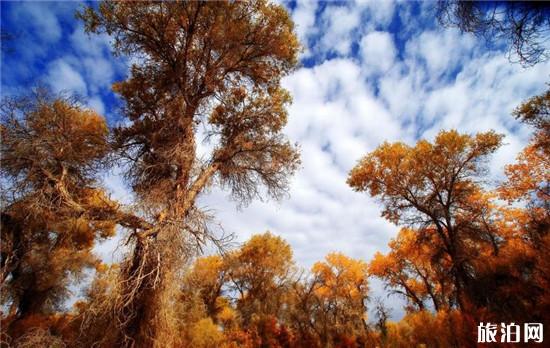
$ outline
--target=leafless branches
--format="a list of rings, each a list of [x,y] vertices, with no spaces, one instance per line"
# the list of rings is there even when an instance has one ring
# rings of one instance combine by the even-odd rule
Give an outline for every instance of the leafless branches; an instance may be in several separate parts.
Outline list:
[[[545,1],[464,1],[446,0],[438,2],[437,12],[439,21],[444,25],[454,26],[465,32],[470,32],[485,38],[489,42],[494,42],[495,39],[504,38],[510,44],[509,57],[511,61],[518,61],[524,66],[530,66],[549,59],[550,45],[550,5]]]

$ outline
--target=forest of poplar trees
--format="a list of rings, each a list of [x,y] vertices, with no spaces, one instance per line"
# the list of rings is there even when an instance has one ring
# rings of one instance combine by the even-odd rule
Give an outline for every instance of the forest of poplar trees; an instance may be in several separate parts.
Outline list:
[[[290,16],[282,6],[263,1],[243,2],[119,2],[106,0],[76,14],[89,35],[110,34],[115,55],[135,57],[128,77],[111,87],[123,101],[124,122],[114,127],[76,98],[37,87],[24,95],[3,98],[1,109],[1,347],[439,347],[476,347],[479,322],[543,323],[548,328],[550,313],[550,207],[550,89],[523,102],[511,116],[530,126],[532,138],[513,164],[506,166],[504,179],[494,190],[486,187],[487,161],[506,139],[494,132],[466,134],[442,129],[433,141],[421,140],[412,145],[386,142],[364,156],[348,174],[348,188],[379,200],[383,217],[399,227],[399,233],[391,240],[387,253],[378,253],[370,260],[353,259],[341,253],[330,253],[306,272],[295,264],[291,247],[285,240],[268,232],[254,236],[241,245],[229,247],[210,230],[213,216],[196,205],[199,196],[214,186],[227,191],[235,201],[245,205],[258,198],[282,199],[300,163],[298,147],[283,135],[291,96],[280,81],[298,67],[300,47]],[[526,29],[519,36],[504,22],[489,28],[494,22],[480,20],[474,3],[467,5],[449,1],[440,3],[441,21],[478,35],[501,29],[503,35],[512,35],[510,50],[515,50],[523,64],[536,64],[548,56]],[[124,168],[123,178],[136,196],[131,206],[112,200],[97,175],[115,165]],[[405,316],[398,321],[390,321],[387,307],[369,298],[369,280],[380,279],[388,292],[406,299]],[[120,263],[106,264],[91,251],[98,242],[111,238],[121,233],[126,252]],[[548,29],[550,17],[537,6],[510,9],[527,14],[523,23],[533,34],[540,27]],[[84,288],[85,296],[68,309],[64,307],[71,295],[70,282],[92,274],[94,280]],[[199,126],[211,142],[209,154],[197,154]],[[213,244],[218,252],[203,256],[202,249]]]

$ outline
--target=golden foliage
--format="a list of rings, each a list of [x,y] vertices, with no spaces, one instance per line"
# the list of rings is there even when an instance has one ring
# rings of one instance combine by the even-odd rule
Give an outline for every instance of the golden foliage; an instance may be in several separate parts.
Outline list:
[[[126,163],[126,176],[138,198],[147,220],[129,227],[135,228],[133,250],[121,268],[119,289],[125,293],[120,295],[117,321],[123,343],[152,346],[171,344],[161,340],[155,330],[168,331],[167,325],[174,320],[160,314],[159,302],[153,297],[167,298],[162,292],[175,290],[167,277],[178,276],[179,270],[201,245],[214,238],[209,228],[210,216],[196,207],[195,202],[198,196],[213,184],[228,189],[239,202],[247,203],[254,198],[261,198],[261,190],[265,189],[270,196],[279,198],[286,192],[289,176],[297,169],[299,162],[298,150],[280,133],[287,120],[286,106],[291,100],[279,81],[296,67],[299,46],[290,17],[284,8],[264,1],[246,2],[161,2],[145,1],[133,3],[107,0],[100,3],[97,9],[89,7],[77,15],[84,21],[88,33],[108,33],[114,38],[113,49],[116,54],[139,57],[132,66],[129,78],[113,85],[113,90],[121,96],[125,104],[123,112],[129,122],[113,130],[115,155]],[[206,128],[206,138],[212,142],[212,153],[200,156],[196,147],[199,126]]]
[[[92,250],[96,240],[111,237],[115,232],[116,222],[112,220],[112,215],[119,207],[96,185],[95,175],[109,149],[107,140],[108,130],[104,118],[68,98],[51,96],[45,90],[37,89],[25,97],[4,99],[1,109],[2,123],[1,164],[3,205],[1,215],[2,246],[1,255],[2,303],[9,308],[9,319],[5,323],[10,330],[14,330],[18,324],[33,316],[47,314],[57,311],[70,293],[68,288],[70,281],[82,279],[85,269],[92,269],[98,262]],[[29,342],[45,335],[33,334],[24,339]]]
[[[191,332],[190,347],[205,348],[215,347],[220,345],[224,340],[224,336],[222,332],[220,332],[219,328],[214,324],[210,318],[202,319],[193,325]]]

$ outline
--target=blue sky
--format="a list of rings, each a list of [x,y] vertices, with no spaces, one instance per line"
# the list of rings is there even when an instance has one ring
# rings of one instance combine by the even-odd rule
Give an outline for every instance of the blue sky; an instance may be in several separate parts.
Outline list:
[[[361,157],[385,141],[415,142],[419,138],[432,138],[441,129],[453,128],[469,133],[493,129],[506,135],[504,147],[497,152],[490,163],[490,185],[501,179],[504,164],[511,162],[528,140],[530,130],[517,122],[510,114],[521,101],[544,90],[549,77],[550,63],[546,62],[527,69],[508,61],[504,42],[498,42],[490,47],[471,35],[439,27],[435,21],[434,2],[363,1],[359,2],[313,2],[283,3],[289,8],[304,48],[301,57],[301,67],[282,82],[294,97],[285,133],[302,148],[302,167],[292,181],[289,198],[279,202],[255,202],[239,211],[223,191],[214,190],[201,198],[201,204],[215,211],[225,230],[236,234],[238,241],[244,241],[253,234],[269,230],[285,238],[293,246],[295,258],[300,266],[308,267],[331,251],[340,251],[351,256],[369,260],[376,250],[386,251],[387,243],[397,232],[397,228],[380,217],[380,206],[366,195],[353,192],[345,183],[348,172]],[[39,81],[55,90],[80,94],[90,107],[105,115],[111,124],[119,123],[118,102],[110,89],[112,83],[125,77],[129,64],[128,59],[111,56],[108,36],[87,37],[73,12],[83,4],[78,2],[1,2],[2,29],[14,34],[15,40],[3,44],[1,72],[2,96],[23,92]],[[116,172],[105,173],[103,181],[114,197],[128,203],[133,198]],[[107,260],[113,257],[118,238],[99,245],[97,252]],[[379,282],[372,281],[372,296],[386,296]],[[387,302],[394,305],[394,315],[399,317],[400,302],[391,297]]]

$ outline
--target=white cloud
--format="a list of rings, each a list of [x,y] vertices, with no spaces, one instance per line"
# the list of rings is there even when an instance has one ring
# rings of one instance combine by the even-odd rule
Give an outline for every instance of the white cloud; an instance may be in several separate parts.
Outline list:
[[[324,34],[321,39],[320,44],[322,48],[328,52],[334,52],[343,55],[350,53],[352,42],[352,32],[359,27],[361,16],[360,9],[353,6],[329,5],[326,7],[330,10],[325,10],[321,16],[324,26],[323,30]]]
[[[123,179],[124,172],[122,168],[117,166],[107,173],[105,173],[101,180],[104,186],[112,199],[117,201],[123,204],[129,205],[133,202],[135,198],[127,185]]]
[[[362,38],[360,43],[361,53],[365,69],[377,73],[382,73],[388,70],[393,65],[396,55],[396,51],[391,34],[387,32],[375,31],[369,33]]]
[[[47,81],[55,92],[59,92],[63,91],[75,93],[83,96],[87,96],[87,86],[83,78],[79,72],[64,59],[59,59],[49,64],[49,66],[47,75],[48,77]]]
[[[105,53],[110,51],[110,38],[107,34],[92,35],[85,33],[82,26],[78,26],[71,35],[69,39],[74,50],[81,55],[97,56],[101,56]]]
[[[97,93],[101,90],[109,90],[113,82],[116,71],[125,72],[128,68],[124,59],[120,59],[114,60],[111,54],[111,37],[105,34],[95,35],[90,35],[86,34],[81,26],[78,26],[70,36],[70,42],[75,54],[78,58],[75,64],[81,72],[87,83],[89,92],[93,94]]]
[[[303,56],[305,57],[310,55],[309,47],[305,45],[308,41],[309,37],[316,32],[315,21],[316,19],[315,14],[318,7],[318,2],[306,0],[307,1],[298,1],[295,9],[292,13],[292,18],[295,24],[295,30],[301,42],[304,43],[304,48]]]
[[[365,24],[371,27],[386,27],[390,24],[394,14],[395,10],[395,2],[391,0],[358,0],[356,2],[359,7],[363,8],[363,7],[367,8],[368,20]]]
[[[57,14],[51,8],[48,3],[27,2],[22,4],[21,6],[17,6],[15,11],[13,13],[16,20],[28,23],[33,30],[34,34],[38,36],[46,42],[51,43],[58,41],[61,38],[62,34],[61,26],[57,18]]]
[[[408,58],[413,60],[415,64],[423,64],[426,68],[426,76],[430,82],[435,83],[442,81],[442,77],[453,73],[453,69],[459,65],[472,54],[476,43],[473,36],[461,34],[455,29],[447,29],[442,31],[425,31],[411,40],[407,42],[405,51]]]
[[[108,60],[103,58],[94,58],[90,57],[88,58],[84,58],[80,61],[91,91],[96,93],[100,88],[106,89],[110,88],[114,75],[114,71],[112,63]]]
[[[101,115],[105,115],[105,107],[100,97],[93,97],[88,100],[88,106],[90,107],[94,110],[99,114]]]

